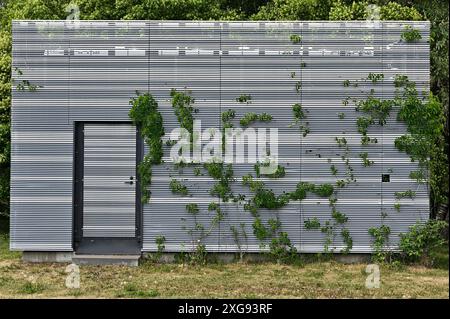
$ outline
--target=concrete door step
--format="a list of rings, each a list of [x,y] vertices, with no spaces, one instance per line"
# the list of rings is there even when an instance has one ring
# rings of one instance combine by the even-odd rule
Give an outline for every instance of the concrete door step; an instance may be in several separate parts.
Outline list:
[[[110,255],[88,254],[74,254],[72,258],[72,262],[76,264],[83,265],[119,265],[134,266],[138,266],[141,255]]]

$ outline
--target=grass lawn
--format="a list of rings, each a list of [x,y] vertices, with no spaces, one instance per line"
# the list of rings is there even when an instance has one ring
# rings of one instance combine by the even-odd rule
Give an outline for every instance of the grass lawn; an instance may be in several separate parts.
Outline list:
[[[381,266],[381,285],[379,289],[365,289],[366,276],[364,264],[346,265],[334,262],[323,262],[307,263],[303,265],[282,265],[271,263],[248,263],[214,264],[199,266],[176,264],[160,264],[144,263],[136,268],[120,266],[80,266],[81,284],[80,289],[69,289],[65,287],[66,264],[29,264],[21,262],[20,253],[8,251],[8,238],[4,235],[0,235],[0,298],[222,298],[449,298],[449,269],[434,269],[421,266]]]

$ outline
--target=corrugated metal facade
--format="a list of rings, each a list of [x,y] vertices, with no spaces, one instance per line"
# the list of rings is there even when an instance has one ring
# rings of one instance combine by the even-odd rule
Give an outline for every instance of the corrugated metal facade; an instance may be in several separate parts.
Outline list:
[[[399,234],[417,221],[427,219],[429,210],[427,187],[408,178],[409,172],[417,167],[407,155],[396,150],[393,140],[407,131],[405,125],[396,121],[396,112],[392,111],[386,126],[372,125],[368,136],[378,138],[378,144],[362,146],[356,124],[358,114],[351,101],[346,107],[342,101],[347,98],[364,98],[372,87],[377,98],[390,99],[394,97],[393,77],[397,74],[404,74],[417,84],[419,92],[429,90],[429,22],[293,22],[81,21],[75,26],[62,21],[14,21],[13,26],[13,76],[16,84],[26,80],[39,87],[35,90],[13,88],[11,188],[11,248],[17,250],[72,251],[72,212],[74,121],[128,121],[129,101],[137,91],[149,92],[158,100],[166,134],[179,125],[171,107],[170,92],[172,88],[191,91],[203,128],[221,127],[220,113],[229,109],[236,110],[235,127],[245,112],[268,113],[274,116],[270,123],[257,123],[252,127],[278,127],[280,164],[286,168],[286,176],[278,179],[261,178],[277,193],[293,190],[298,182],[331,183],[344,177],[343,150],[336,145],[335,137],[346,137],[349,144],[349,159],[357,181],[338,191],[337,208],[349,217],[347,225],[354,243],[352,252],[368,252],[372,243],[367,229],[385,223],[391,227],[390,243],[395,244]],[[157,236],[166,236],[166,251],[188,251],[193,244],[184,226],[193,224],[191,216],[184,211],[186,203],[198,203],[201,210],[198,218],[207,228],[213,216],[206,208],[213,199],[208,193],[215,181],[204,171],[202,176],[195,176],[192,167],[186,167],[180,173],[169,161],[169,147],[165,146],[165,164],[153,166],[151,203],[144,205],[143,222],[143,251],[155,251]],[[301,202],[291,202],[277,212],[284,230],[300,252],[323,252],[324,233],[304,229],[304,220],[317,216],[322,223],[332,218],[328,200],[310,196]],[[243,241],[243,250],[258,251],[261,243],[253,236],[253,217],[236,203],[219,203],[226,216],[205,240],[209,251],[237,251],[230,226],[244,226],[249,239]],[[295,128],[288,128],[293,119],[291,106],[300,102],[306,112],[310,133],[305,137]],[[243,174],[254,173],[253,164],[234,164],[233,192],[251,196],[250,191],[239,183]],[[400,42],[401,33],[406,23],[421,31],[422,39],[415,43]],[[187,184],[191,196],[185,197],[172,194],[168,184],[173,177]],[[414,200],[402,199],[400,213],[394,209],[394,192],[409,189],[418,192]],[[384,79],[376,84],[361,81],[371,73],[384,73]],[[363,167],[360,152],[367,152],[374,165]],[[243,94],[253,97],[250,104],[236,102],[236,98]],[[290,34],[298,34],[303,38],[299,44],[292,44]],[[268,220],[275,212],[261,210],[262,220]],[[390,174],[390,183],[381,183],[381,174]],[[335,240],[336,249],[343,248],[341,239],[338,235]],[[330,164],[339,170],[337,177],[331,175]],[[360,85],[344,87],[345,79]],[[388,213],[383,221],[381,211]],[[345,113],[343,120],[338,117],[339,113]]]

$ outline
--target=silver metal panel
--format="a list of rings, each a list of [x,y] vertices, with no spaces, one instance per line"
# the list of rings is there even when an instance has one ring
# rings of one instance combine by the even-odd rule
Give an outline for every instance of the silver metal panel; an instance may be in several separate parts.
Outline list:
[[[68,70],[69,60],[68,56],[45,56],[44,52],[68,47],[67,32],[63,25],[52,25],[46,22],[37,24],[32,27],[27,23],[14,22],[13,33],[13,59],[12,72],[15,85],[12,86],[11,133],[12,144],[11,155],[11,236],[10,247],[14,250],[35,250],[72,251],[72,178],[73,156],[73,129],[68,120],[68,85],[69,77]],[[16,85],[27,79],[31,84],[44,86],[33,92],[26,89],[20,92]]]
[[[371,125],[368,135],[379,139],[376,145],[362,146],[356,124],[359,114],[351,102],[346,106],[341,102],[348,97],[364,98],[372,86],[378,98],[391,99],[394,95],[393,79],[396,74],[405,74],[417,84],[419,91],[429,91],[429,22],[410,22],[394,21],[369,23],[365,21],[341,22],[299,21],[290,22],[82,21],[77,29],[63,21],[14,21],[13,26],[13,66],[23,69],[23,75],[14,74],[14,80],[27,79],[44,87],[34,92],[13,90],[12,124],[11,221],[11,248],[21,250],[70,250],[72,233],[72,191],[73,121],[128,121],[129,100],[137,90],[151,93],[157,100],[164,119],[165,140],[178,123],[172,109],[169,92],[172,88],[191,91],[199,112],[194,116],[202,121],[202,128],[221,126],[220,113],[229,109],[236,110],[235,126],[239,126],[239,119],[247,112],[267,112],[273,115],[272,123],[255,123],[253,127],[278,127],[280,162],[287,170],[284,178],[263,180],[276,193],[292,190],[298,182],[333,183],[344,176],[345,167],[335,137],[346,137],[349,144],[349,160],[358,181],[338,191],[337,209],[349,216],[348,228],[354,243],[352,252],[370,252],[372,239],[367,228],[388,224],[391,228],[390,244],[394,247],[400,233],[416,222],[427,220],[429,211],[428,188],[408,178],[410,171],[418,168],[405,153],[398,152],[394,145],[395,138],[406,133],[406,125],[396,120],[396,107],[385,126]],[[192,167],[175,169],[169,159],[169,147],[164,146],[164,163],[153,167],[152,196],[149,204],[144,205],[143,234],[143,251],[155,251],[157,236],[165,236],[167,251],[189,251],[195,243],[186,230],[195,222],[185,210],[186,203],[197,203],[201,209],[197,219],[208,229],[213,213],[207,211],[208,203],[217,200],[208,193],[215,182],[202,168],[202,175],[196,177]],[[317,217],[322,223],[332,218],[328,201],[310,195],[305,201],[291,203],[279,211],[260,211],[263,221],[278,216],[293,243],[300,252],[322,252],[325,238],[321,231],[309,231],[304,228],[305,219]],[[232,203],[219,203],[226,217],[204,242],[209,251],[236,251],[237,247],[230,228],[243,226],[247,235],[241,246],[248,251],[260,251],[260,242],[253,236],[253,217],[239,205]],[[310,133],[304,138],[298,129],[288,127],[292,120],[293,103],[301,103],[306,111]],[[233,193],[251,196],[249,190],[240,183],[241,175],[254,172],[252,164],[234,164]],[[401,42],[400,37],[406,23],[421,31],[422,39],[416,43]],[[184,197],[172,194],[169,185],[171,178],[182,180],[189,189],[190,196]],[[394,208],[394,192],[409,189],[418,192],[413,200],[402,199],[399,213]],[[371,73],[384,73],[384,79],[374,85],[361,81]],[[364,168],[358,155],[366,151],[375,165]],[[243,93],[253,96],[250,104],[237,103],[235,99]],[[337,252],[344,247],[339,234],[332,243]],[[302,35],[302,43],[291,43],[290,34]],[[391,183],[381,183],[381,174],[390,174]],[[336,177],[329,172],[332,164],[339,170]],[[345,79],[360,85],[343,87]],[[301,90],[297,93],[294,85],[301,82]],[[343,120],[338,117],[339,113],[345,113]]]

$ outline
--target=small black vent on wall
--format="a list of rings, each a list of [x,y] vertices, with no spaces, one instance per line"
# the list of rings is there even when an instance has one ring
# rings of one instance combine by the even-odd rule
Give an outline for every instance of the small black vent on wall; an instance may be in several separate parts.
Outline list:
[[[390,182],[390,175],[388,174],[382,174],[382,182]]]

